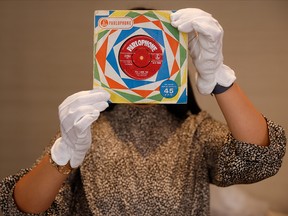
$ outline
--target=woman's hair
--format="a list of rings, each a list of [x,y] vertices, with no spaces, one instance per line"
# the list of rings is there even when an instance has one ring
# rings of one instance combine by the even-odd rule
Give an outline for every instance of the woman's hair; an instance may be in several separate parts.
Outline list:
[[[190,112],[193,114],[198,114],[201,110],[198,104],[194,95],[193,90],[189,77],[188,76],[187,93],[188,97],[187,100],[187,104],[165,104],[166,107],[169,112],[175,116],[181,119],[185,119],[187,117],[189,112]],[[154,10],[156,9],[141,7],[132,7],[134,8],[130,8],[130,10]],[[116,104],[110,104],[108,110],[112,110],[113,108]]]
[[[156,10],[152,8],[140,7],[134,7],[129,9],[130,10]]]

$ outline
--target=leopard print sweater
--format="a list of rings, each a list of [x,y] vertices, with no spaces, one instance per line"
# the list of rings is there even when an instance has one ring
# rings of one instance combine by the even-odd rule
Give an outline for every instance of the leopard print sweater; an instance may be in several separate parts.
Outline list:
[[[285,153],[286,138],[283,128],[267,119],[267,123],[269,130],[270,146],[264,147],[235,140],[225,125],[215,120],[203,110],[197,115],[190,114],[185,120],[180,120],[170,114],[163,105],[158,105],[145,108],[127,105],[117,105],[112,111],[103,113],[100,117],[92,126],[92,146],[87,154],[81,167],[71,174],[64,184],[51,207],[45,212],[39,215],[135,215],[161,215],[178,216],[197,215],[201,216],[210,215],[209,208],[209,183],[221,186],[228,186],[234,184],[246,184],[260,181],[276,174],[280,167]],[[30,215],[19,211],[13,199],[13,190],[16,182],[31,169],[23,169],[19,173],[7,177],[1,183],[0,203],[4,215]],[[50,146],[43,153],[49,152]]]

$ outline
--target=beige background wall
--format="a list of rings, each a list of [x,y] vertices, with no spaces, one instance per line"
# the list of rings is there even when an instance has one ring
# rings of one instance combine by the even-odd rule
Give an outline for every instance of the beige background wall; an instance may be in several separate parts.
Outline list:
[[[199,7],[213,14],[215,18],[219,20],[225,31],[224,44],[224,51],[225,63],[230,66],[236,71],[239,83],[257,107],[268,117],[283,125],[288,132],[288,119],[287,115],[288,101],[288,41],[288,1],[273,0],[259,1],[232,0],[222,1],[218,0],[184,1],[178,0],[172,1],[164,0],[128,1],[112,0],[100,1],[23,1],[0,1],[0,178],[16,172],[21,168],[30,167],[58,128],[57,107],[68,95],[81,90],[91,89],[92,83],[92,49],[93,27],[93,11],[97,9],[125,9],[136,6],[144,6],[162,9],[177,9],[187,7]],[[250,194],[255,197],[269,202],[272,209],[288,213],[288,153],[280,171],[276,176],[256,184],[241,186]],[[223,118],[212,96],[201,96],[197,94],[198,100],[202,108],[207,110],[216,118],[223,122]]]

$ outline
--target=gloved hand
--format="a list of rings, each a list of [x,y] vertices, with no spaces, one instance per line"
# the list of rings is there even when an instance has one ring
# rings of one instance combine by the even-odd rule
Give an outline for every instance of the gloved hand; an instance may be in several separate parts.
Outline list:
[[[211,94],[217,84],[226,87],[228,87],[232,85],[236,78],[233,70],[227,66],[223,64],[222,46],[223,34],[223,30],[219,23],[208,13],[202,10],[194,8],[188,8],[184,9],[181,9],[171,14],[171,25],[173,26],[182,32],[188,33],[188,48],[194,64],[197,71],[196,78],[197,87],[200,93],[205,94]]]
[[[91,135],[91,125],[94,121],[98,119],[100,112],[105,110],[108,106],[107,100],[108,101],[110,97],[109,93],[102,89],[93,89],[95,90],[85,91],[79,92],[68,97],[60,104],[59,109],[60,128],[61,132],[61,137],[56,140],[51,149],[51,156],[53,161],[59,165],[66,165],[70,159],[70,164],[72,168],[76,168],[82,163],[87,152],[91,145],[92,140]]]

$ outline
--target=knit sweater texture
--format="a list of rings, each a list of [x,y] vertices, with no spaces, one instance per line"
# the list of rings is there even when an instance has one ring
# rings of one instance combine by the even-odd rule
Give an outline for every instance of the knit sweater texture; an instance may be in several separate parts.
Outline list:
[[[81,167],[74,171],[64,183],[51,207],[45,212],[38,215],[110,215],[169,216],[206,216],[210,215],[209,204],[209,184],[224,186],[253,183],[275,175],[281,166],[283,157],[285,153],[286,138],[283,128],[271,121],[267,120],[269,132],[270,145],[265,147],[242,142],[233,138],[226,125],[213,119],[210,115],[203,111],[196,115],[189,114],[185,120],[181,120],[169,113],[163,105],[156,105],[148,107],[125,105],[118,105],[111,111],[103,112],[100,117],[91,127],[92,135],[92,144]],[[23,213],[18,210],[13,198],[13,192],[16,182],[32,168],[23,170],[2,180],[0,187],[0,203],[4,215],[33,215]],[[51,146],[60,134],[57,134],[37,161],[35,165],[50,151]]]

